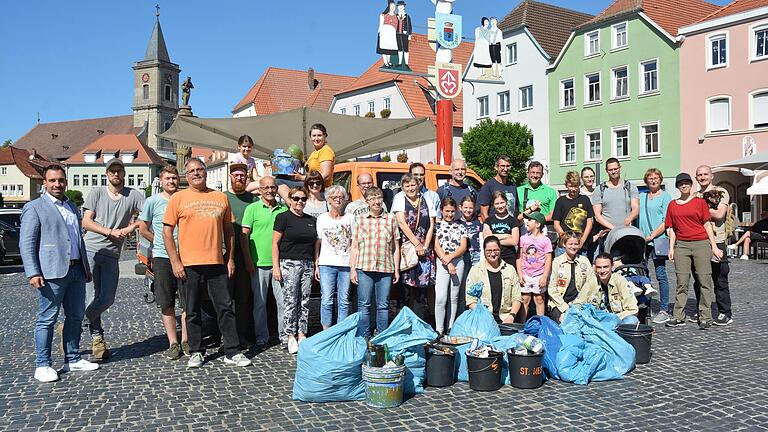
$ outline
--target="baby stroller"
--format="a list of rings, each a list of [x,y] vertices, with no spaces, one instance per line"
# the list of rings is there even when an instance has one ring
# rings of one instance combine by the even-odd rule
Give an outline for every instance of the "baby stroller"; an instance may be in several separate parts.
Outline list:
[[[605,251],[609,253],[614,259],[614,265],[613,272],[624,276],[628,282],[628,286],[633,292],[637,298],[638,304],[638,312],[637,317],[641,324],[649,324],[651,317],[651,296],[656,290],[652,287],[648,269],[645,259],[646,242],[643,233],[637,228],[633,226],[612,229],[607,235],[604,244]]]

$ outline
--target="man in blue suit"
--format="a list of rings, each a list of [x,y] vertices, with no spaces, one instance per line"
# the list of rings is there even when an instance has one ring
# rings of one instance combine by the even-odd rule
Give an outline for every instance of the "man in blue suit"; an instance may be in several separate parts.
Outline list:
[[[31,286],[39,291],[39,309],[34,334],[36,353],[36,367],[34,378],[41,382],[50,382],[58,380],[58,372],[51,367],[51,349],[54,327],[62,305],[66,315],[62,334],[65,359],[63,371],[87,371],[99,369],[99,365],[81,358],[79,349],[85,305],[85,284],[92,279],[86,256],[77,209],[65,196],[67,183],[65,169],[59,164],[52,164],[45,168],[43,175],[46,193],[24,206],[21,219],[20,250],[26,275]]]

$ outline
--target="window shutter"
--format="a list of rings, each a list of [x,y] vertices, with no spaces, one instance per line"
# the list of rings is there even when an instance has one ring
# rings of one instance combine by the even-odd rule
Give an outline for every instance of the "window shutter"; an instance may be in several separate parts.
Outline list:
[[[754,127],[768,127],[768,92],[764,93],[757,94],[753,96],[753,123]]]
[[[718,99],[710,102],[710,132],[726,131],[730,129],[729,124],[729,100],[725,99]]]

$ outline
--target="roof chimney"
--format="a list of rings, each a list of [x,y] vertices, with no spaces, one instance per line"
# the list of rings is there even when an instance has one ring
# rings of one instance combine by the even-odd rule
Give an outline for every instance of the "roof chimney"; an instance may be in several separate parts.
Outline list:
[[[314,69],[310,67],[307,72],[308,76],[308,87],[310,91],[312,91],[316,89],[318,83],[315,79],[315,73]]]
[[[99,135],[105,134],[104,133],[105,131],[100,129],[97,129],[98,136]]]

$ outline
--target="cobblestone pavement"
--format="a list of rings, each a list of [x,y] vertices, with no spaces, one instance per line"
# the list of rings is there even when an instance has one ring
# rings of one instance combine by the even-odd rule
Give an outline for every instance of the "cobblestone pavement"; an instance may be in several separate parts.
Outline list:
[[[60,381],[46,386],[33,380],[34,358],[32,335],[37,300],[22,274],[0,275],[0,291],[4,313],[0,314],[0,430],[135,430],[418,430],[422,431],[475,430],[691,430],[700,431],[765,429],[768,424],[765,401],[768,366],[768,324],[764,316],[767,262],[733,262],[731,276],[735,324],[700,332],[693,324],[677,329],[658,327],[653,339],[653,360],[628,374],[624,380],[582,386],[552,381],[537,390],[522,391],[508,386],[491,393],[473,392],[465,382],[443,389],[428,388],[425,393],[406,401],[400,408],[384,411],[367,408],[364,402],[311,404],[290,400],[296,360],[276,346],[254,357],[254,367],[244,368],[225,367],[221,358],[211,354],[203,368],[188,371],[183,360],[172,362],[161,355],[167,344],[155,305],[143,304],[141,280],[122,279],[116,303],[105,316],[107,339],[114,357],[97,372],[63,373]],[[61,367],[62,355],[54,348],[54,367]],[[86,336],[82,347],[90,348]],[[53,347],[60,346],[57,335]]]

